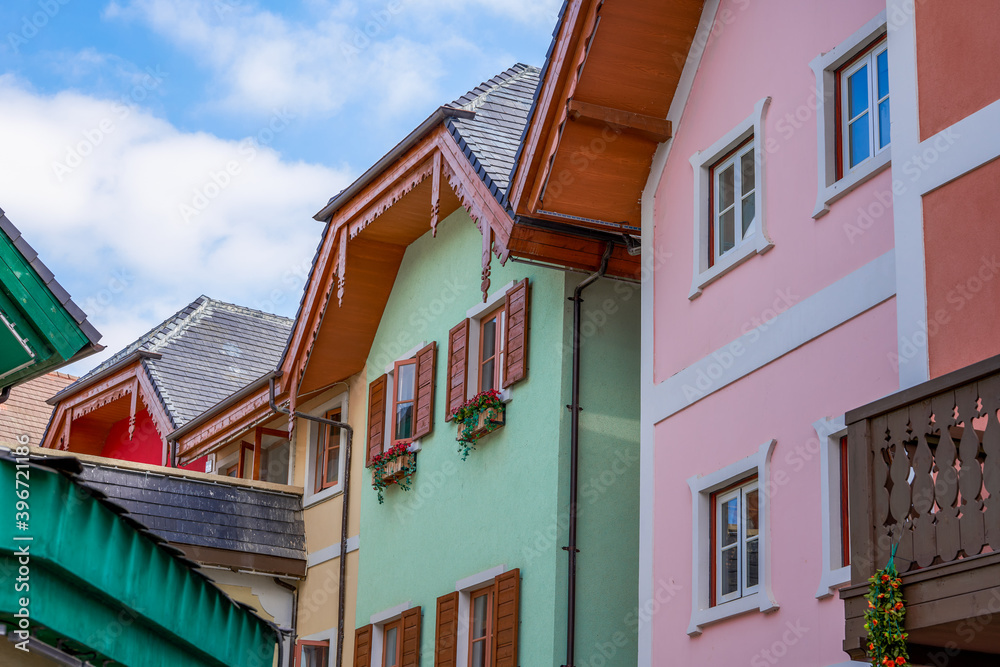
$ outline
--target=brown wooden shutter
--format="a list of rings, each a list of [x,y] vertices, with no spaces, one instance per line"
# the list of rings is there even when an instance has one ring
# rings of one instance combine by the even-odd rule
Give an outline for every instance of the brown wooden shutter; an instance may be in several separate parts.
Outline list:
[[[449,334],[447,402],[447,420],[451,420],[454,413],[466,400],[466,390],[468,355],[469,319],[464,319],[461,323],[452,328]]]
[[[529,291],[528,279],[526,278],[516,284],[506,293],[505,308],[505,333],[504,388],[509,387],[527,377],[528,367],[528,333]]]
[[[373,457],[381,453],[383,448],[386,405],[388,398],[386,394],[387,382],[387,376],[383,375],[370,384],[369,389],[368,438],[368,448],[367,463],[371,463]]]
[[[355,631],[355,642],[353,663],[353,667],[371,667],[371,651],[372,625],[369,625],[359,628]]]
[[[436,634],[434,667],[456,667],[457,655],[458,614],[459,596],[458,591],[437,598]]]
[[[420,606],[403,612],[401,617],[402,621],[402,646],[401,667],[418,667],[420,662],[420,632],[421,610]]]
[[[436,361],[436,342],[432,342],[416,354],[416,382],[413,439],[428,435],[433,430],[433,411],[434,385]]]
[[[517,667],[519,616],[519,595],[520,573],[518,568],[499,575],[495,578],[494,603],[494,622],[493,643],[494,667]]]

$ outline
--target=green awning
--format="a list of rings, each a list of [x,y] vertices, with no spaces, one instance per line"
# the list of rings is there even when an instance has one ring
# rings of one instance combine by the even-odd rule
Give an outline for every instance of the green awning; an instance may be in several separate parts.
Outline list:
[[[86,315],[75,305],[18,230],[0,209],[0,391],[56,369],[72,361],[102,349],[98,344],[100,335],[86,319]]]
[[[25,607],[32,637],[98,664],[138,667],[269,667],[273,663],[278,636],[275,627],[232,600],[174,551],[94,490],[74,479],[80,464],[74,459],[39,457],[17,458],[5,448],[0,456],[0,620],[17,630]],[[18,527],[17,493],[27,491],[27,527]],[[27,560],[18,551],[27,548]],[[16,590],[26,582],[29,589]]]

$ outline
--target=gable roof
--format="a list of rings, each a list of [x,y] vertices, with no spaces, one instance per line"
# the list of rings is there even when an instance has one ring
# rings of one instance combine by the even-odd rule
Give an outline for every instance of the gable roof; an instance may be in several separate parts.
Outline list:
[[[110,370],[139,356],[155,392],[175,429],[274,369],[278,362],[292,326],[291,319],[201,296],[93,369],[50,401],[56,403],[98,380]]]
[[[0,444],[13,445],[19,444],[18,437],[27,436],[31,445],[38,445],[41,441],[54,408],[45,402],[76,380],[75,376],[57,372],[51,372],[20,385],[14,388],[7,402],[0,404]]]

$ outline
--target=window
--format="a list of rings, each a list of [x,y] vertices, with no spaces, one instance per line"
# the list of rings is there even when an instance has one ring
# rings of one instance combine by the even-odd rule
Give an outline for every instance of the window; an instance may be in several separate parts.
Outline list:
[[[392,444],[412,440],[414,428],[414,407],[416,395],[416,359],[395,362],[393,379],[394,383],[394,391],[392,415]]]
[[[689,299],[697,298],[705,287],[755,255],[765,253],[773,246],[767,234],[764,200],[764,164],[762,148],[765,144],[764,118],[770,103],[769,97],[757,102],[751,114],[710,147],[691,156],[690,162],[694,171],[694,255],[692,284]]]
[[[712,233],[713,239],[710,265],[714,265],[716,260],[735,249],[751,236],[756,213],[755,196],[756,183],[755,178],[754,140],[751,136],[747,141],[712,167],[710,189],[713,208],[713,216]]]
[[[239,477],[239,471],[238,473],[239,465],[235,464],[230,466],[226,469],[226,476],[235,478]]]
[[[823,545],[821,580],[815,597],[823,598],[834,594],[839,587],[850,581],[850,551],[847,430],[842,416],[836,419],[821,419],[813,424],[818,438],[815,451],[819,453],[820,472],[822,541]]]
[[[493,629],[493,600],[494,586],[471,593],[471,609],[469,625],[470,644],[469,653],[469,667],[491,667],[493,663],[491,653]]]
[[[768,497],[762,490],[768,488],[770,462],[776,442],[772,439],[759,446],[754,454],[710,474],[687,479],[692,495],[693,556],[692,563],[692,609],[688,635],[700,635],[706,626],[736,615],[754,611],[769,612],[779,608],[771,591],[769,574],[768,515]]]
[[[837,71],[840,82],[838,108],[842,120],[839,135],[843,165],[841,173],[852,170],[887,147],[890,139],[888,61],[887,41],[883,38],[878,44],[858,56],[848,65]]]
[[[467,317],[449,331],[447,400],[447,420],[465,402],[479,392],[492,389],[503,392],[527,377],[530,294],[529,282],[527,278],[516,282],[512,281],[488,297],[486,303],[475,306],[467,311]]]
[[[340,455],[341,429],[324,424],[318,424],[319,436],[316,451],[315,484],[314,488],[316,493],[339,484],[340,478]],[[324,418],[333,421],[342,422],[342,412],[340,407],[325,413]]]
[[[810,64],[816,77],[816,105],[818,140],[818,188],[813,217],[818,218],[829,212],[831,204],[890,166],[890,116],[886,14],[884,10],[838,46],[816,57]]]
[[[478,391],[500,390],[500,362],[502,350],[502,343],[501,328],[504,309],[500,308],[484,316],[480,321],[478,376]]]
[[[759,582],[759,570],[758,551],[760,537],[759,532],[759,498],[757,482],[755,477],[750,481],[741,481],[737,487],[713,494],[714,518],[715,528],[712,535],[713,543],[714,588],[713,605],[731,601],[756,592]]]
[[[430,433],[433,427],[433,405],[437,342],[432,342],[415,348],[386,368],[386,373],[369,383],[368,441],[367,463],[371,464],[372,458],[395,444],[413,442]]]
[[[258,427],[255,442],[261,444],[261,453],[259,473],[259,480],[279,484],[290,484],[289,469],[290,444],[287,438],[287,431]]]
[[[295,659],[295,667],[328,667],[330,658],[330,646],[329,641],[318,641],[298,640],[298,649]]]
[[[402,656],[402,618],[393,622],[385,624],[383,631],[383,658],[382,663],[383,667],[400,667]]]

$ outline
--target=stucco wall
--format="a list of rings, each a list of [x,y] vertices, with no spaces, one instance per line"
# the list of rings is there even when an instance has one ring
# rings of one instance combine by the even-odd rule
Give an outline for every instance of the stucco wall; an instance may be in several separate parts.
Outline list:
[[[501,565],[521,569],[520,664],[559,664],[564,659],[565,559],[565,482],[568,441],[568,307],[565,299],[576,279],[558,271],[494,261],[491,292],[527,276],[531,283],[531,302],[528,379],[514,386],[505,427],[487,436],[463,463],[457,451],[456,427],[445,422],[447,334],[479,301],[481,235],[462,209],[440,223],[436,239],[428,233],[409,246],[369,357],[367,380],[376,379],[390,362],[425,341],[438,342],[433,433],[423,439],[412,491],[389,488],[382,506],[370,488],[362,493],[363,553],[360,566],[357,626],[368,624],[371,615],[407,602],[423,607],[422,658],[428,665],[433,658],[435,598],[455,590],[456,581]],[[636,446],[638,393],[637,379],[638,293],[588,337],[585,368],[588,375],[582,433],[581,483],[613,467],[615,449]],[[633,464],[606,486],[581,520],[581,582],[580,627],[586,630],[579,645],[598,639],[635,603],[635,514],[637,469]],[[594,309],[613,293],[612,286],[600,285],[589,294]],[[607,665],[633,665],[634,647],[617,655]],[[624,329],[637,339],[629,345]]]

